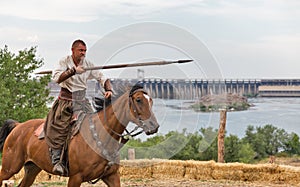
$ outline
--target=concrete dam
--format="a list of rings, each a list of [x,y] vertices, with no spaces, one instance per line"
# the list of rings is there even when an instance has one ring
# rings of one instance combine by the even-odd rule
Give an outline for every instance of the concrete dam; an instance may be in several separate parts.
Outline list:
[[[229,93],[250,96],[275,97],[300,97],[300,79],[247,79],[243,80],[235,79],[213,80],[206,80],[202,79],[190,80],[174,79],[170,80],[158,79],[111,79],[112,85],[116,87],[121,84],[122,85],[128,84],[133,85],[137,83],[142,84],[144,88],[153,98],[172,99],[176,99],[195,100],[200,98],[205,95],[212,94],[220,94]],[[101,89],[99,85],[96,81],[89,81],[88,84],[87,95],[91,97],[96,95]],[[58,85],[54,82],[50,82],[49,85],[50,91],[50,95],[54,96],[58,95],[60,89]]]

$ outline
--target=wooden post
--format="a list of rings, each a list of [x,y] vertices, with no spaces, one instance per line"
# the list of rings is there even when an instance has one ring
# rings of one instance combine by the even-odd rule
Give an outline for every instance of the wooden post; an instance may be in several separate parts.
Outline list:
[[[131,148],[129,148],[128,151],[128,160],[135,160],[135,149]]]
[[[225,132],[226,122],[226,117],[227,113],[226,109],[222,109],[221,111],[220,109],[220,123],[218,135],[218,162],[223,163],[224,163],[225,146],[224,145]]]

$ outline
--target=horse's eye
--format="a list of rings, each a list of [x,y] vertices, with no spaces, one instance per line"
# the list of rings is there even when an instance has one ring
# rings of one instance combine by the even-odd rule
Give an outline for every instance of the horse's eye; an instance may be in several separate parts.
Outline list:
[[[137,103],[140,103],[141,101],[140,97],[139,99],[138,97],[136,100]]]

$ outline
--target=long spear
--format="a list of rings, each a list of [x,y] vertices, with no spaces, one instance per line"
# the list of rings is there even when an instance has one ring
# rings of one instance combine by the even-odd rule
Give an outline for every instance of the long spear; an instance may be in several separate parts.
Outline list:
[[[178,60],[174,61],[164,61],[146,62],[139,63],[123,64],[110,65],[98,66],[86,68],[83,69],[87,70],[91,70],[106,69],[113,69],[129,67],[147,66],[162,65],[172,64],[177,63],[186,63],[194,61],[192,60]],[[46,70],[48,71],[43,71],[35,73],[36,74],[52,74],[52,71],[50,70]]]

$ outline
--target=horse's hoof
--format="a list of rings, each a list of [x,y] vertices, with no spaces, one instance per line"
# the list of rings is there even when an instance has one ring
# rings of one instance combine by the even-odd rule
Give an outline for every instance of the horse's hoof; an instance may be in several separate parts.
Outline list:
[[[64,171],[63,166],[59,163],[58,163],[54,165],[52,172],[56,174],[63,175],[64,175]]]

